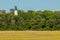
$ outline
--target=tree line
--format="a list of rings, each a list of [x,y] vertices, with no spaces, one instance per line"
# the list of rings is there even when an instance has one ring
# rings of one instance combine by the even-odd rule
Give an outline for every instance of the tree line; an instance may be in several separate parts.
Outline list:
[[[43,30],[60,30],[60,11],[52,11],[50,10],[38,11],[29,10],[26,12],[22,10],[18,10],[18,15],[16,15],[18,16],[14,15],[14,10],[12,9],[11,8],[10,12],[6,12],[5,10],[0,10],[0,30],[34,30],[38,31]]]

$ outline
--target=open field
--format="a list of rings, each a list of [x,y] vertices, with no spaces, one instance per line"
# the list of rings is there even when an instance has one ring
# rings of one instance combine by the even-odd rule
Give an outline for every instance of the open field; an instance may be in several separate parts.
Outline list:
[[[0,40],[60,40],[60,31],[0,31]]]

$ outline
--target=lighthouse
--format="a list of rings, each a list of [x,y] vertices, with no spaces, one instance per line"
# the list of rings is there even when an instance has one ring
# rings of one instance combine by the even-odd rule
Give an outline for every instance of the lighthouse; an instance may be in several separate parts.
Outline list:
[[[17,6],[15,6],[14,15],[18,15]]]

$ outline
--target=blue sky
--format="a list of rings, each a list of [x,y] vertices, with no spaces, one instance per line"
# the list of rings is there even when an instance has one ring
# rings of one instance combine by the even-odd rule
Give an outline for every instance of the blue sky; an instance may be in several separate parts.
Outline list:
[[[60,0],[0,0],[0,7],[1,11],[3,9],[7,11],[9,11],[12,7],[13,9],[16,4],[18,8],[18,9],[27,11],[28,10],[60,10]]]

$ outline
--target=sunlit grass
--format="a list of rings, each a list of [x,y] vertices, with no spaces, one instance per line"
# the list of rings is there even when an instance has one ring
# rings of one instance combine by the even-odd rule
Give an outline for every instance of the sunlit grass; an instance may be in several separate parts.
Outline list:
[[[0,31],[0,40],[60,40],[60,31]]]

